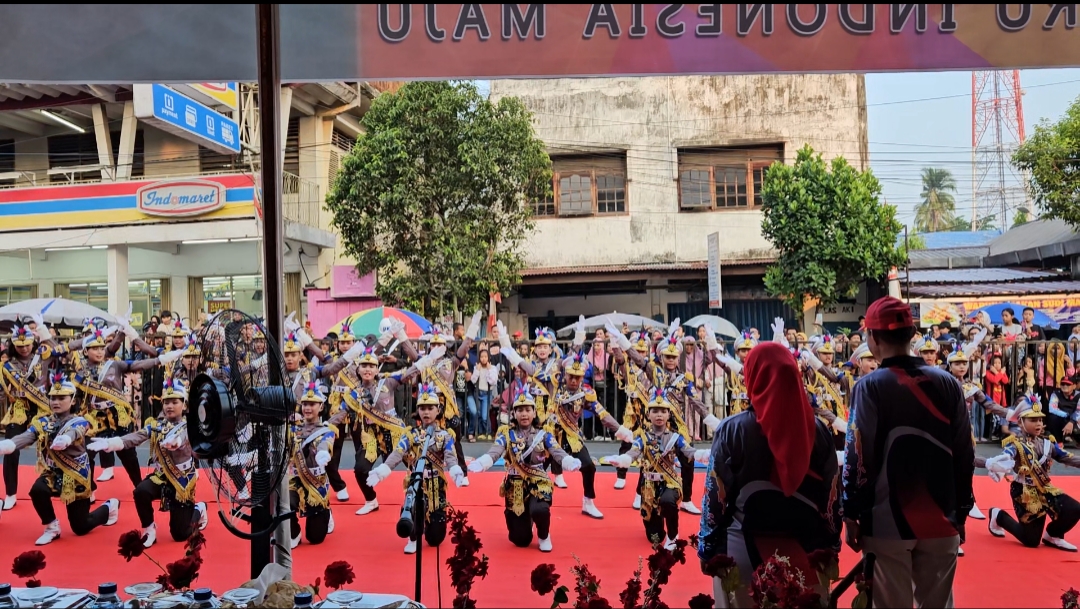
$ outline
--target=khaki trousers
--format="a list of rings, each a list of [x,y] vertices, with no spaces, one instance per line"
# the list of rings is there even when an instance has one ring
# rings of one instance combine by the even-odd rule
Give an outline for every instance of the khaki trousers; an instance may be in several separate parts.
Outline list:
[[[954,607],[952,592],[960,540],[958,535],[946,538],[914,540],[899,540],[864,537],[862,541],[864,552],[874,553],[876,557],[873,586],[873,606],[884,608],[941,608],[950,609]]]

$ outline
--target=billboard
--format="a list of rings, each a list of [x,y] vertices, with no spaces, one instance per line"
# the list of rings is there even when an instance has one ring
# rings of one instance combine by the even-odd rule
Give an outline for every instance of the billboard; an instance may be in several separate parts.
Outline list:
[[[991,304],[1007,302],[1013,305],[1018,316],[1024,307],[1030,307],[1047,315],[1057,324],[1080,324],[1080,294],[1048,294],[1042,295],[973,299],[923,300],[919,301],[919,322],[921,327],[927,327],[947,321],[954,327],[970,317],[977,310]]]
[[[282,79],[286,82],[637,75],[968,70],[1080,66],[1080,44],[1076,43],[1077,6],[1072,4],[356,4],[284,4],[280,6]],[[99,83],[150,82],[179,83],[257,81],[255,4],[166,4],[62,5],[0,4],[0,22],[12,24],[0,49],[0,82]]]
[[[209,149],[226,154],[238,154],[240,150],[240,136],[238,124],[222,114],[204,105],[193,100],[171,88],[160,84],[135,84],[133,90],[134,111],[137,118],[175,135],[195,142]]]

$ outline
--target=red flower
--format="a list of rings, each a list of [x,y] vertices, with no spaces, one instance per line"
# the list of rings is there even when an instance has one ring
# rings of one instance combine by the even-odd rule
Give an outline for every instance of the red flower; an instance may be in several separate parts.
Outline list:
[[[43,552],[36,550],[24,552],[16,557],[13,562],[11,572],[16,576],[22,578],[32,578],[46,567],[46,560]]]
[[[702,593],[695,596],[690,599],[688,605],[689,609],[712,609],[715,605],[714,600],[711,596]]]
[[[155,582],[162,586],[163,589],[171,589],[167,573],[163,573],[158,575]]]
[[[592,597],[585,606],[585,609],[613,609],[610,604],[606,599],[599,597]]]
[[[552,592],[557,587],[560,575],[556,573],[554,564],[540,564],[531,572],[531,589],[542,596]]]
[[[1061,595],[1062,609],[1076,609],[1080,608],[1080,592],[1073,588],[1071,588]]]
[[[118,543],[118,554],[122,556],[129,563],[133,558],[143,555],[145,549],[144,544],[144,537],[140,531],[136,530],[132,530],[120,535]]]
[[[323,579],[327,587],[334,589],[340,589],[356,580],[352,565],[346,561],[336,561],[329,564],[325,569]]]
[[[722,577],[726,574],[728,570],[736,566],[735,560],[731,557],[723,554],[719,554],[709,559],[706,563],[704,569],[705,574],[712,577]]]
[[[638,567],[634,572],[632,578],[628,580],[625,589],[619,594],[619,599],[623,609],[636,609],[639,605],[642,588],[641,578],[642,570],[640,558],[639,559]]]
[[[28,579],[25,584],[27,588],[34,588],[41,587],[41,581],[37,579]]]
[[[189,555],[166,565],[166,570],[168,574],[168,581],[170,588],[179,590],[189,588],[194,580],[198,578],[199,574],[198,572],[202,562],[198,555]]]
[[[488,573],[488,557],[479,553],[483,546],[475,529],[468,524],[468,513],[450,509],[449,514],[449,525],[451,542],[455,547],[454,552],[446,562],[451,575],[451,584],[456,593],[453,603],[454,607],[475,607],[475,602],[470,596],[474,581],[477,577],[484,579]]]
[[[186,543],[187,553],[189,555],[195,555],[200,554],[201,550],[206,546],[206,539],[201,531],[195,531],[188,539]]]

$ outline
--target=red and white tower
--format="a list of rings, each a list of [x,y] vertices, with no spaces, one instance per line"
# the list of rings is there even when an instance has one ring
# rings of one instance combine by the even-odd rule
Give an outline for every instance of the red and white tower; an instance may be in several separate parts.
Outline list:
[[[1014,70],[972,71],[972,230],[976,229],[981,219],[994,217],[992,224],[1007,231],[1012,214],[1019,207],[1029,207],[1024,177],[1011,163],[1012,152],[1026,139],[1019,70]]]

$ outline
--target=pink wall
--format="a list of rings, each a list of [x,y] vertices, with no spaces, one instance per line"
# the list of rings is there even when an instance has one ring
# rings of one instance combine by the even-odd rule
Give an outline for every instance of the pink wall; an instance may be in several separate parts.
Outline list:
[[[335,328],[338,323],[350,314],[383,305],[379,298],[369,297],[333,298],[330,289],[306,289],[306,293],[308,305],[308,316],[315,339],[319,339]]]
[[[374,272],[359,277],[354,266],[346,265],[335,265],[332,270],[331,295],[335,298],[375,298],[376,276]]]

